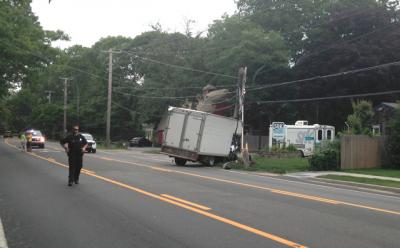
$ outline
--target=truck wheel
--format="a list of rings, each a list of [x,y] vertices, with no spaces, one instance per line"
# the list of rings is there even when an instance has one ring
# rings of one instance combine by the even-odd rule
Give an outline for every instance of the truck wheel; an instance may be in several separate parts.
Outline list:
[[[185,166],[185,165],[187,161],[187,160],[181,158],[175,157],[175,164],[178,166]]]
[[[215,164],[215,157],[209,156],[205,157],[204,157],[201,162],[203,165],[208,166],[214,166]]]
[[[214,166],[215,164],[215,157],[209,157],[208,161],[208,165],[210,166]]]

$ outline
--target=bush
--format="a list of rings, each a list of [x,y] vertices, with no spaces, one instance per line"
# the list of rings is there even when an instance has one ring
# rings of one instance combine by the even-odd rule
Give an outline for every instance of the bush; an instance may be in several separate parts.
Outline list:
[[[283,147],[275,146],[277,145],[272,146],[272,147],[271,151],[274,152],[279,152],[283,153],[288,152],[294,152],[298,151],[296,147],[292,144],[288,145],[289,146],[284,145]]]
[[[329,143],[323,146],[319,147],[315,153],[309,160],[310,169],[315,171],[328,170],[339,170],[340,168],[340,143],[339,139]]]
[[[389,124],[390,128],[390,133],[387,142],[386,147],[387,157],[387,161],[385,161],[385,167],[390,168],[400,169],[400,109],[398,109],[395,114],[395,115],[393,119]]]

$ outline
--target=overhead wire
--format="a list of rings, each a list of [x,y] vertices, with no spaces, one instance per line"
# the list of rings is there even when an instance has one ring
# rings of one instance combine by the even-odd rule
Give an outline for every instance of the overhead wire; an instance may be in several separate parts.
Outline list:
[[[137,95],[124,92],[121,92],[113,90],[113,93],[121,94],[122,95],[131,96],[139,98],[154,99],[182,99],[193,98],[197,98],[197,96],[163,96],[155,96]]]
[[[321,76],[316,76],[308,78],[298,80],[288,81],[280,83],[265,85],[258,87],[254,87],[246,89],[246,91],[251,91],[269,88],[273,88],[292,84],[301,83],[305,82],[334,77],[343,76],[356,73],[374,70],[381,68],[393,66],[398,65],[400,65],[400,61],[396,61],[390,63],[382,64],[374,66],[358,69],[335,73]]]
[[[171,67],[189,71],[195,72],[212,75],[216,76],[225,77],[233,79],[237,79],[239,77],[235,76],[229,75],[215,72],[196,69],[189,67],[172,64],[165,62],[157,60],[139,56],[131,52],[126,52],[125,50],[125,53],[129,54],[130,55],[143,61],[147,61],[152,63],[159,64]],[[124,51],[122,49],[122,52],[124,52]]]
[[[319,79],[343,75],[350,73],[354,73],[376,68],[384,66],[388,66],[392,64],[398,64],[398,62],[391,63],[362,69],[343,72],[322,76],[318,76],[310,78],[280,83],[278,84],[266,85],[258,87],[256,86],[252,86],[247,89],[247,91],[257,90],[266,88],[277,87],[290,84],[304,82]],[[123,52],[131,55],[143,61],[147,61],[172,67],[191,71],[219,76],[228,77],[234,79],[238,77],[229,75],[207,71],[200,70],[188,67],[181,66],[168,63],[164,62],[139,56],[126,51]],[[74,67],[67,65],[63,65],[68,68],[103,80],[108,80],[102,77]],[[372,31],[367,33],[366,33],[347,41],[343,42],[343,44],[349,42],[356,40],[369,35],[375,33],[381,29],[376,29]],[[162,99],[174,99],[195,97],[196,96],[178,97],[150,96],[146,96],[147,98]],[[33,53],[33,52],[18,47],[13,45],[17,49],[25,51],[30,54],[46,61],[48,59]],[[172,88],[161,88],[164,89],[189,89],[202,88],[200,87],[182,87],[176,88],[170,87]],[[332,48],[336,46],[332,46],[327,48],[320,51],[320,53]],[[382,28],[386,30],[386,26]],[[232,85],[233,88],[237,85]],[[155,88],[147,88],[150,89],[157,89]],[[143,96],[136,96],[137,97],[145,97]],[[335,21],[335,19],[328,22]]]
[[[332,100],[348,98],[355,98],[372,96],[376,96],[394,94],[400,94],[400,90],[392,90],[390,91],[377,92],[369,93],[356,94],[346,95],[342,95],[323,97],[312,98],[296,99],[277,100],[265,101],[258,101],[252,103],[263,104],[284,103],[303,102],[315,101],[328,100]]]

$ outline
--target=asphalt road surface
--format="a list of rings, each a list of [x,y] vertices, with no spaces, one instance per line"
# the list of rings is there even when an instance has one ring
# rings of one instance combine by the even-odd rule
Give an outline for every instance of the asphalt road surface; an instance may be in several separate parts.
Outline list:
[[[44,248],[97,247],[230,247],[246,248],[255,247],[400,247],[400,196],[361,191],[287,180],[278,176],[266,176],[223,170],[217,167],[205,167],[191,163],[186,167],[177,167],[166,155],[147,153],[143,149],[108,151],[99,151],[95,154],[84,154],[84,166],[79,185],[67,187],[67,157],[58,144],[48,142],[45,149],[34,149],[33,153],[22,152],[16,148],[17,140],[4,141],[0,139],[0,218],[5,234],[4,238],[0,227],[0,246],[7,244],[9,248],[32,247]]]

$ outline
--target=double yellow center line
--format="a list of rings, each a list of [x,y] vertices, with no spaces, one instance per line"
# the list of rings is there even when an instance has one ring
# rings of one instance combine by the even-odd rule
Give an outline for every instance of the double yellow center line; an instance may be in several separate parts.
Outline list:
[[[114,159],[106,157],[92,157],[99,159],[104,159],[108,161],[112,161],[120,163],[134,165],[136,166],[149,168],[155,170],[164,172],[168,172],[205,179],[215,181],[237,185],[239,186],[268,191],[272,193],[288,196],[309,200],[316,201],[329,204],[340,205],[344,205],[359,208],[370,210],[383,213],[389,214],[400,215],[399,211],[390,210],[368,206],[366,205],[358,204],[326,198],[303,194],[266,187],[234,181],[213,177],[196,174],[182,171],[166,169],[155,166],[148,166],[132,162]]]
[[[81,172],[87,175],[98,179],[121,187],[147,196],[182,208],[196,213],[205,216],[209,218],[232,226],[274,241],[289,247],[298,248],[307,248],[307,246],[302,245],[267,232],[260,230],[224,217],[219,216],[215,214],[208,212],[211,208],[195,203],[191,202],[169,195],[165,194],[159,195],[149,192],[115,180],[98,175],[94,172],[83,169]],[[68,169],[68,166],[58,162],[52,158],[48,158],[40,156],[34,153],[27,153],[35,157],[63,167]],[[17,148],[7,142],[5,143],[12,147]],[[153,167],[158,169],[160,167]]]

